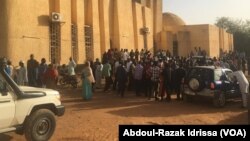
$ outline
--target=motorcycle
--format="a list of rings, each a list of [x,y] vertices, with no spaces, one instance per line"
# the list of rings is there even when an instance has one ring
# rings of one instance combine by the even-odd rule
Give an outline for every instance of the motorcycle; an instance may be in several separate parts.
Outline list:
[[[59,80],[59,84],[63,86],[67,85],[71,85],[73,88],[77,88],[78,84],[77,78],[76,75],[71,76],[71,75],[64,74],[60,74],[61,76],[61,78]]]

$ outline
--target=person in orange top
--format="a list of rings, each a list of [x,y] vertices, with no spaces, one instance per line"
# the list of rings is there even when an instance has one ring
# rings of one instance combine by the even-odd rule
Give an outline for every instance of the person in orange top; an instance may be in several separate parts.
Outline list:
[[[48,68],[45,73],[44,76],[44,80],[45,78],[44,82],[46,83],[46,87],[48,88],[55,89],[57,84],[58,74],[58,72],[55,65],[51,64],[50,65],[49,63]]]

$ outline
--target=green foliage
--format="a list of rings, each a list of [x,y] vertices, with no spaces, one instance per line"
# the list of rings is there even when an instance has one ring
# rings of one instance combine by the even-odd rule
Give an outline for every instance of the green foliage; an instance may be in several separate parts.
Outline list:
[[[249,55],[248,56],[250,55],[250,20],[245,20],[245,21],[237,19],[233,19],[228,17],[219,17],[221,18],[217,18],[217,20],[215,24],[217,26],[224,29],[228,32],[233,34],[234,36],[234,46],[236,51],[245,52]]]

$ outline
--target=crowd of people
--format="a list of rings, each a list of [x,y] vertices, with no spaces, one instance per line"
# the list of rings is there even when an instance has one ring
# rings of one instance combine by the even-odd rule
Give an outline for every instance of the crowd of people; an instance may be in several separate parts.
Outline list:
[[[169,51],[159,50],[154,54],[150,51],[145,49],[128,51],[127,49],[123,49],[119,50],[115,49],[110,49],[104,53],[101,59],[97,59],[93,61],[86,62],[83,71],[82,69],[83,99],[91,99],[92,93],[95,89],[103,89],[104,93],[110,90],[116,91],[121,97],[125,96],[126,91],[134,91],[136,96],[141,96],[143,95],[149,99],[154,98],[157,100],[165,100],[170,101],[173,93],[177,93],[177,101],[182,99],[181,93],[182,94],[181,88],[188,68],[197,65],[213,65],[228,68],[232,70],[242,70],[245,75],[247,69],[246,66],[250,67],[250,60],[236,52],[222,52],[220,58],[213,57],[208,62],[206,57],[207,53],[199,48],[195,48],[194,52],[191,52],[188,57],[173,56]],[[45,87],[54,89],[58,83],[59,74],[66,73],[71,76],[76,76],[75,69],[77,65],[74,60],[70,57],[68,65],[64,65],[60,67],[53,64],[47,65],[45,58],[42,58],[40,63],[35,59],[33,54],[31,54],[26,67],[24,62],[20,61],[18,67],[13,67],[10,60],[5,71],[17,82],[18,85],[27,85],[37,87]],[[191,59],[195,56],[203,56],[198,60]],[[102,79],[105,79],[104,87],[102,87]]]
[[[58,70],[58,66],[54,64],[47,64],[46,59],[42,58],[40,63],[35,59],[33,53],[32,55],[31,53],[30,58],[27,62],[27,66],[26,67],[24,61],[20,61],[18,66],[14,67],[9,59],[7,62],[6,73],[19,85],[24,86],[28,86],[45,88],[50,88],[55,89],[57,85],[58,80],[60,71],[65,71],[65,68],[68,75],[75,75],[74,69],[76,66],[76,64],[72,58],[71,57],[68,66],[63,69]]]
[[[130,91],[134,91],[137,96],[144,95],[149,98],[153,97],[157,100],[161,100],[165,99],[170,102],[171,96],[175,92],[177,95],[177,99],[180,100],[182,99],[181,92],[181,87],[184,81],[184,78],[189,67],[200,65],[207,66],[211,65],[219,67],[228,68],[234,71],[238,70],[242,70],[245,75],[246,71],[246,66],[250,66],[250,61],[248,57],[248,60],[243,56],[236,52],[222,52],[220,58],[216,58],[216,57],[208,59],[206,51],[196,48],[188,57],[184,57],[172,56],[169,51],[160,50],[156,52],[154,56],[150,51],[142,49],[141,51],[135,50],[131,50],[130,52],[126,49],[121,49],[120,51],[116,49],[111,49],[104,53],[102,58],[102,62],[98,59],[90,64],[96,81],[94,88],[100,88],[101,80],[103,78],[105,78],[105,85],[103,91],[105,92],[110,89],[117,91],[117,93],[123,97],[126,90]],[[201,57],[198,59],[194,59],[196,55]]]

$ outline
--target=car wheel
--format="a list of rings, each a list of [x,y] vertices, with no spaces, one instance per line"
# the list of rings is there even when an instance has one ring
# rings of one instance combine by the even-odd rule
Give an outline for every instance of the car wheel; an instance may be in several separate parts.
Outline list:
[[[24,128],[25,138],[26,136],[27,141],[47,141],[50,139],[54,132],[56,124],[54,113],[49,110],[45,109],[40,109],[31,114],[32,115],[28,118]]]
[[[195,76],[191,77],[188,81],[188,85],[189,89],[190,89],[194,92],[198,92],[202,90],[205,86],[204,81],[200,76]]]
[[[59,79],[59,84],[61,85],[65,85],[66,84],[64,78],[60,78],[62,79]]]
[[[226,98],[224,93],[222,92],[220,93],[215,94],[213,101],[214,106],[217,107],[224,107],[226,103]]]
[[[199,89],[200,85],[199,80],[195,78],[193,78],[189,80],[188,84],[189,88],[193,91],[197,91]]]

